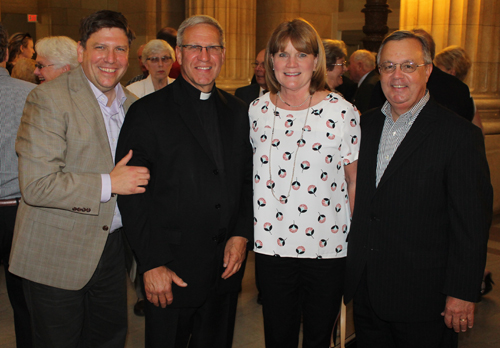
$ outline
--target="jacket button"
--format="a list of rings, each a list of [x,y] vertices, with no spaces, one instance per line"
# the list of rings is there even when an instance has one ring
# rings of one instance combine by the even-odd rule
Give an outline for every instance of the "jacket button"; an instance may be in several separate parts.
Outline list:
[[[219,173],[217,169],[215,169],[214,171],[213,169],[213,174],[216,175],[220,174]]]
[[[72,211],[77,211],[77,209],[78,208],[74,207],[73,206]]]
[[[220,209],[221,208],[221,204],[216,204],[215,207],[216,209]]]
[[[109,229],[109,228],[106,224],[105,227],[104,225],[102,229],[105,231],[108,231]]]

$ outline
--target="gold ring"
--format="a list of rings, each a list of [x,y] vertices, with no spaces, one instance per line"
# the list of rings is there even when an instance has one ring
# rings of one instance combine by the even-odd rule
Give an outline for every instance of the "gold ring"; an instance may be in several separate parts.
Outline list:
[[[460,319],[460,322],[464,322],[468,319]]]

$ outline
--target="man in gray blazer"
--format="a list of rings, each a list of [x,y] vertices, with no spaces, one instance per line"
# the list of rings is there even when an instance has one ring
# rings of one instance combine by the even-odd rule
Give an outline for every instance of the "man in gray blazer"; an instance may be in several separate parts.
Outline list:
[[[10,262],[10,271],[23,278],[27,301],[32,318],[35,347],[124,347],[127,327],[125,273],[120,213],[116,205],[116,194],[125,195],[144,192],[149,179],[149,172],[146,168],[125,166],[132,156],[131,151],[114,167],[114,155],[119,132],[128,108],[135,98],[118,84],[127,69],[130,44],[134,37],[125,17],[120,13],[105,10],[94,13],[81,21],[78,59],[82,66],[34,89],[28,96],[17,137],[16,148],[19,158],[19,180],[22,197],[17,216]]]

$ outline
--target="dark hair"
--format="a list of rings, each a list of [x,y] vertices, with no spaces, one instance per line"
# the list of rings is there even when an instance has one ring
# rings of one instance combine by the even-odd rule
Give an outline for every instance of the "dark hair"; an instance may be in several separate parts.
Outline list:
[[[380,59],[382,51],[386,43],[392,41],[400,41],[406,39],[414,39],[420,42],[422,47],[423,57],[424,63],[428,64],[432,64],[431,52],[429,47],[428,42],[423,35],[419,35],[413,31],[398,30],[390,34],[383,40],[378,52],[377,57],[377,64],[380,64]]]
[[[29,33],[28,33],[19,32],[12,35],[9,40],[9,46],[8,44],[9,54],[9,62],[15,61],[16,59],[19,55],[21,51],[21,46],[26,48],[28,46],[28,42],[31,40],[32,42],[32,38]]]
[[[347,53],[344,41],[336,40],[325,39],[323,42],[326,58],[326,65],[327,71],[333,70],[338,59],[341,58],[345,60]]]
[[[80,45],[84,48],[86,48],[86,42],[92,34],[104,28],[118,28],[124,31],[128,39],[129,46],[135,38],[135,34],[129,26],[126,18],[121,13],[108,10],[102,10],[96,12],[81,20],[80,29]]]
[[[177,30],[173,28],[169,27],[164,27],[157,33],[156,37],[157,39],[166,41],[174,50],[176,46],[177,34]]]
[[[5,59],[8,46],[8,34],[7,32],[1,23],[0,24],[0,62],[3,62]]]
[[[275,54],[283,51],[286,47],[289,41],[297,51],[314,55],[317,59],[317,65],[312,75],[309,90],[310,94],[314,94],[316,91],[329,90],[326,80],[326,62],[325,51],[321,40],[318,34],[312,25],[304,19],[299,18],[284,22],[275,29],[268,42],[266,51],[265,64],[266,75],[265,76],[267,86],[272,93],[277,93],[282,88],[275,76],[272,61]]]

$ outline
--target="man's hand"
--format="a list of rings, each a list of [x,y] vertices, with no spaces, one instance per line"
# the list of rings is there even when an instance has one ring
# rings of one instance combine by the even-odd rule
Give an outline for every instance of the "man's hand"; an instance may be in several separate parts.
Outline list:
[[[163,308],[172,303],[173,299],[172,286],[172,282],[181,287],[185,287],[188,285],[171,270],[165,266],[161,266],[145,272],[143,277],[147,299],[156,306],[160,306]]]
[[[240,270],[241,265],[245,258],[246,254],[246,249],[247,239],[243,237],[239,237],[235,236],[230,238],[226,244],[224,254],[224,267],[226,268],[222,276],[223,279],[227,279]]]
[[[474,322],[474,313],[475,303],[466,301],[449,296],[446,298],[446,303],[444,311],[440,314],[445,317],[444,318],[445,323],[448,328],[453,328],[456,333],[465,332],[467,328],[472,329]]]
[[[110,174],[112,188],[111,189],[112,193],[123,195],[128,195],[133,194],[144,193],[146,189],[140,186],[146,186],[148,183],[150,178],[149,169],[144,167],[130,166],[126,165],[132,157],[132,149],[129,153],[118,162]]]

